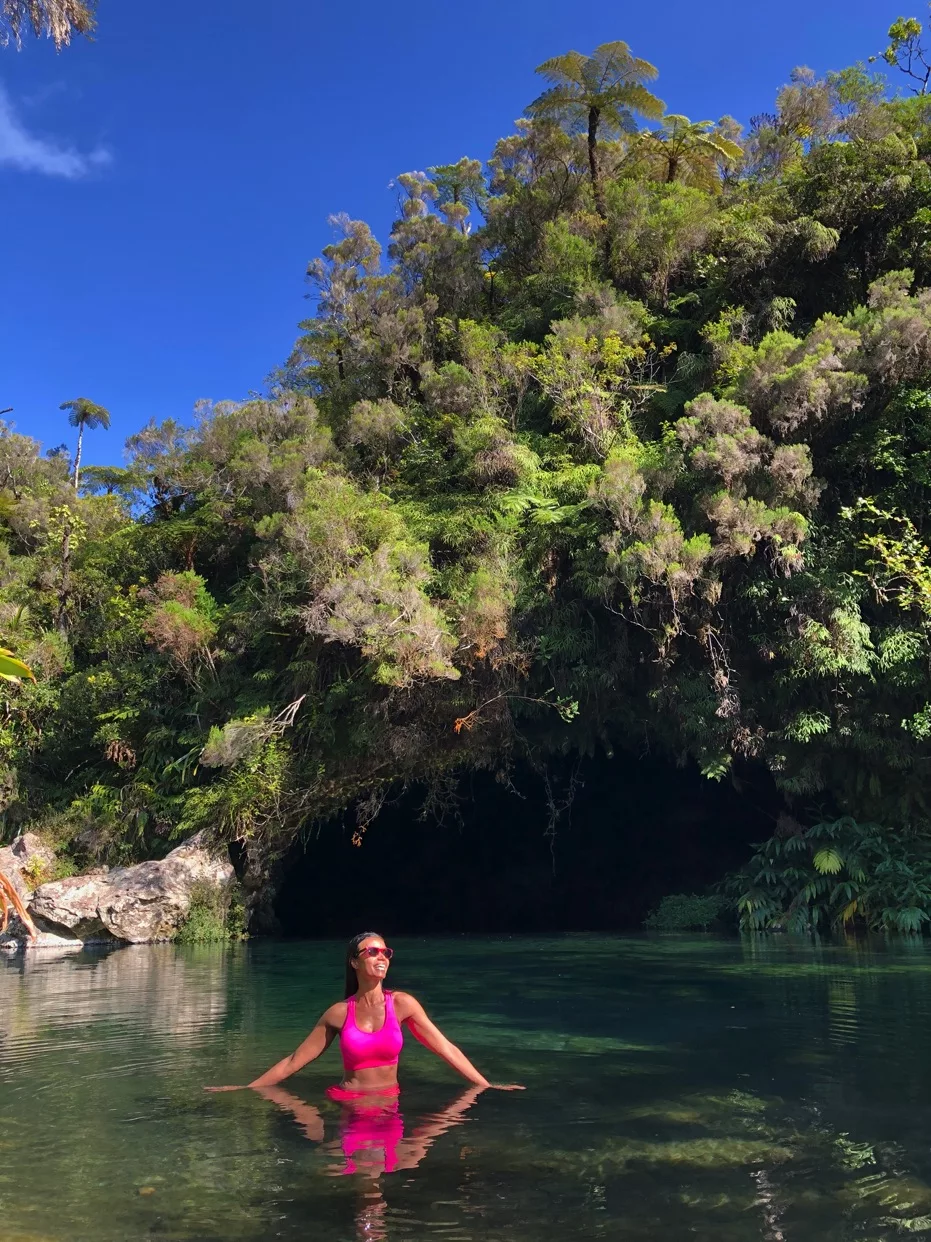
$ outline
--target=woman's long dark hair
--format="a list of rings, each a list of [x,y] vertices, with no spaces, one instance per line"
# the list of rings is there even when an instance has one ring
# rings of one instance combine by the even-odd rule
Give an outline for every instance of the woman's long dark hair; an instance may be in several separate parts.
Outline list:
[[[360,947],[367,938],[376,937],[383,940],[382,934],[372,931],[366,931],[355,936],[350,940],[347,947],[345,977],[345,998],[348,999],[358,991],[358,980],[352,962],[358,955]]]

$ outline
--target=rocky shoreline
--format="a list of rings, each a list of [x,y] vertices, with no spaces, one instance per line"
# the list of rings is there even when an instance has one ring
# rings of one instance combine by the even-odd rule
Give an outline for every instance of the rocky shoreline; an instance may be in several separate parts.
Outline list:
[[[85,874],[36,884],[35,879],[55,867],[56,855],[36,835],[25,833],[0,850],[0,870],[9,878],[40,933],[34,942],[14,913],[4,934],[0,935],[0,951],[15,953],[27,949],[80,949],[89,944],[152,943],[173,940],[199,896],[231,890],[236,876],[225,852],[208,843],[203,832],[191,837],[163,858],[125,867],[99,868]]]

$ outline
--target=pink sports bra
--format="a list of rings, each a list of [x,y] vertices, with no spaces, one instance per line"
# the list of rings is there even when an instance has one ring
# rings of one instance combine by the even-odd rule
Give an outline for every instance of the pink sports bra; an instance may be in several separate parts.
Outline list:
[[[356,1004],[355,997],[348,997],[346,1018],[340,1033],[340,1045],[346,1076],[350,1077],[358,1070],[370,1069],[397,1064],[403,1044],[403,1034],[394,1009],[393,994],[389,991],[385,991],[385,1019],[381,1028],[374,1032],[365,1032],[357,1026],[355,1015]]]

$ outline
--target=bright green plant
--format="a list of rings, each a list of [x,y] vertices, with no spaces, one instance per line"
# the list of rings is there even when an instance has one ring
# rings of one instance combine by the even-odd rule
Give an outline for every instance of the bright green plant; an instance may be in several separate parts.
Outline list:
[[[742,148],[711,121],[691,122],[688,117],[673,114],[664,117],[661,128],[640,136],[640,149],[661,180],[669,183],[680,180],[714,191],[720,188],[721,181],[719,169],[736,163],[742,156]]]
[[[175,942],[183,944],[228,942],[232,940],[242,940],[245,936],[245,921],[242,897],[237,885],[229,889],[219,889],[204,885],[194,887],[189,912],[175,935]]]

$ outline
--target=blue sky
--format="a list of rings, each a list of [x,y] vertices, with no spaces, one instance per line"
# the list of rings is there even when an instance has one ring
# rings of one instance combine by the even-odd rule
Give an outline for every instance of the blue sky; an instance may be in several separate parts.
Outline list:
[[[0,407],[13,406],[16,428],[53,445],[73,439],[59,403],[82,394],[110,408],[114,427],[86,437],[86,461],[120,461],[124,439],[151,417],[188,419],[197,399],[245,398],[287,354],[305,313],[305,265],[331,237],[326,216],[339,210],[368,220],[383,239],[394,215],[396,196],[387,186],[397,173],[468,156],[484,159],[541,87],[532,69],[550,55],[619,38],[661,69],[656,89],[670,109],[701,120],[731,113],[741,120],[771,107],[775,92],[796,63],[822,71],[850,64],[882,48],[889,23],[901,12],[923,11],[919,0],[704,0],[623,6],[603,0],[474,0],[465,7],[427,0],[332,2],[328,0],[161,0],[158,5],[100,0],[98,37],[57,54],[48,42],[31,40],[21,52],[0,48],[0,192],[7,236],[0,307]]]

